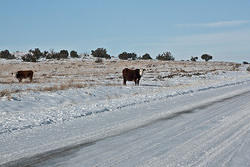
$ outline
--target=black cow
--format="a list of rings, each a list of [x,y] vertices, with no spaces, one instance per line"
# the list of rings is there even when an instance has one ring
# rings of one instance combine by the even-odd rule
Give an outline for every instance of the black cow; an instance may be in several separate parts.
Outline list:
[[[136,69],[134,70],[126,68],[125,69],[124,68],[122,72],[123,76],[123,85],[126,85],[126,81],[134,81],[135,83],[135,85],[139,85],[139,82],[142,76],[144,71],[146,70],[144,69]]]

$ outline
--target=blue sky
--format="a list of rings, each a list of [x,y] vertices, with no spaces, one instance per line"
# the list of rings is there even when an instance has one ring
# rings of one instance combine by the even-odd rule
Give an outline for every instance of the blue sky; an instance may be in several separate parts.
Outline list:
[[[192,56],[196,56],[200,57],[203,53],[211,54],[215,60],[221,60],[241,62],[250,60],[250,0],[178,0],[0,0],[0,50],[7,49],[11,51],[25,51],[37,47],[43,50],[55,49],[57,52],[61,49],[75,50],[81,53],[88,52],[99,47],[106,48],[108,52],[111,56],[116,56],[123,51],[130,52],[135,52],[139,56],[145,53],[149,53],[154,59],[159,53],[170,51],[177,60],[188,59]]]

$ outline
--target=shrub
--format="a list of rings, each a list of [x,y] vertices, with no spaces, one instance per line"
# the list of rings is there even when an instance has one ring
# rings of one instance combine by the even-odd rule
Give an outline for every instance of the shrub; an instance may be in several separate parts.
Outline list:
[[[49,54],[49,52],[47,51],[41,52],[39,48],[35,48],[34,50],[30,49],[29,51],[30,52],[21,57],[23,61],[28,62],[36,62],[41,58],[46,57],[46,59]]]
[[[65,59],[67,59],[69,55],[68,51],[66,50],[61,50],[59,54],[60,58]]]
[[[192,58],[189,60],[194,61],[198,60],[198,57],[190,57]]]
[[[7,59],[16,59],[14,58],[16,57],[7,50],[3,50],[5,51],[1,51],[0,54],[0,58]]]
[[[147,53],[145,54],[141,57],[139,59],[147,60],[152,59],[150,55]]]
[[[208,61],[213,58],[212,57],[212,56],[208,54],[203,54],[201,57],[201,59],[206,60],[204,61]]]
[[[250,72],[250,65],[246,70]]]
[[[248,62],[244,61],[243,60],[243,64],[250,64]]]
[[[57,60],[69,58],[68,57],[69,54],[67,50],[62,50],[58,53],[59,52],[54,52],[54,50],[51,50],[51,53],[48,53],[47,57],[46,55],[46,59],[57,59]]]
[[[76,51],[72,50],[70,53],[70,57],[75,58],[79,58],[80,57],[77,53]]]
[[[29,53],[25,54],[25,55],[21,57],[23,61],[28,62],[37,62],[37,57],[31,54],[32,53]]]
[[[51,52],[47,54],[46,59],[59,59],[59,53],[55,52],[53,49],[49,51]]]
[[[41,58],[41,57],[45,57],[42,52],[41,52],[39,48],[35,48],[34,50],[30,49],[29,52],[31,55],[32,53],[33,57],[34,55],[37,60]]]
[[[123,60],[127,60],[130,59],[135,60],[137,57],[138,56],[134,53],[130,53],[124,52],[118,55],[119,59]]]
[[[60,58],[59,53],[55,52],[51,52],[53,53],[49,53],[46,57],[46,59],[58,59],[59,61]]]
[[[171,52],[163,52],[163,53],[158,55],[156,58],[158,60],[171,61],[169,60],[173,61],[176,59],[172,56]]]
[[[108,54],[107,53],[106,49],[102,48],[98,48],[95,50],[91,50],[91,54],[93,57],[97,57],[102,58],[111,59],[111,56]]]
[[[43,57],[47,58],[46,57],[50,54],[49,53],[48,51],[44,51],[43,53]]]

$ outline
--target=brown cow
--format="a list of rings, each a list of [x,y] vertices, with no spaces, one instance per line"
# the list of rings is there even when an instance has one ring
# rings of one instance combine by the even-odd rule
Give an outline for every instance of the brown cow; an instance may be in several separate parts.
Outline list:
[[[30,82],[32,82],[33,76],[33,71],[31,70],[26,70],[24,71],[17,71],[15,75],[15,77],[20,81],[18,82],[22,82],[22,79],[29,78],[30,80]]]
[[[123,85],[126,85],[126,81],[134,81],[135,83],[135,85],[139,85],[139,82],[142,76],[144,71],[146,70],[144,69],[136,69],[134,70],[126,68],[125,69],[124,68],[122,72],[123,76]]]

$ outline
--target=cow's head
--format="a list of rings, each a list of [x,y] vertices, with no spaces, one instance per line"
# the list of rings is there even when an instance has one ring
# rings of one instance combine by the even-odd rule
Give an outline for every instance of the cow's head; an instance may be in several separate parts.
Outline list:
[[[17,72],[13,72],[10,74],[14,77],[16,77]]]
[[[16,79],[17,77],[16,78],[17,72],[12,72],[11,75],[13,79]]]
[[[142,75],[143,77],[143,74],[145,70],[146,69],[140,69],[139,73],[141,77]]]

